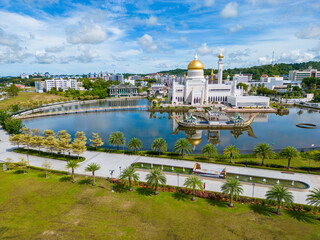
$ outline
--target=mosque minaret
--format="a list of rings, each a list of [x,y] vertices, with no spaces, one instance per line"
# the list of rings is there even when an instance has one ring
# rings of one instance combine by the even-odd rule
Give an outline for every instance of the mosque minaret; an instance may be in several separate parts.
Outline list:
[[[218,65],[218,84],[222,84],[223,72],[223,60],[224,56],[221,54],[217,57],[219,58]]]

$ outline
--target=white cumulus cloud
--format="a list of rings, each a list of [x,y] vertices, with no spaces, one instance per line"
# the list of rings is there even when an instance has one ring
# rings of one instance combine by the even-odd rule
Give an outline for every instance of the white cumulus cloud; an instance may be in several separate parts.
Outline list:
[[[234,26],[229,29],[231,33],[234,32],[236,32],[243,29],[243,26],[240,24],[238,24]]]
[[[43,51],[37,51],[35,55],[36,61],[37,63],[42,64],[49,64],[54,63],[56,58],[55,57],[54,55],[49,55],[47,52]]]
[[[221,48],[214,49],[209,47],[208,47],[207,43],[203,43],[198,49],[197,47],[197,53],[199,53],[201,55],[215,55],[219,54],[225,50]]]
[[[238,3],[236,2],[229,2],[223,9],[221,12],[221,16],[225,18],[230,18],[237,17],[238,15]]]
[[[95,44],[103,42],[107,37],[107,35],[100,25],[91,22],[87,23],[80,22],[79,25],[75,26],[68,27],[66,30],[67,36],[67,40],[69,43],[78,44],[84,44],[86,43],[91,44]]]
[[[138,41],[142,48],[149,53],[155,52],[158,48],[156,44],[153,42],[153,38],[149,34],[145,34],[140,38],[138,38]]]
[[[312,24],[311,24],[306,28],[301,29],[299,32],[296,33],[296,35],[297,37],[303,39],[320,39],[320,25]]]
[[[157,17],[153,16],[150,16],[150,18],[146,19],[146,25],[151,26],[159,25]]]

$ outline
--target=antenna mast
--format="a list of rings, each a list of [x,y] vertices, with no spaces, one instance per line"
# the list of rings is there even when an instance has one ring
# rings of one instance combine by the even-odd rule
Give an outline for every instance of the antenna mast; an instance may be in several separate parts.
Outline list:
[[[274,52],[273,50],[272,58],[272,62],[271,63],[272,67],[274,67]]]

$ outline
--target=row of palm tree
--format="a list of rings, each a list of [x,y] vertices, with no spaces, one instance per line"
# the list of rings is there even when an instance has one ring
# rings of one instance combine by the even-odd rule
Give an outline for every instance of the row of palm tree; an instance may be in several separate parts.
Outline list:
[[[42,137],[40,129],[34,129],[22,128],[22,134],[17,134],[10,137],[10,141],[14,144],[19,146],[21,144],[29,149],[31,147],[38,148],[39,152],[42,147],[46,147],[49,151],[57,150],[61,152],[65,155],[66,151],[71,150],[79,155],[84,152],[87,139],[83,132],[77,132],[75,136],[75,140],[71,145],[71,135],[64,130],[60,131],[56,134],[50,129],[44,131]],[[253,152],[257,157],[261,158],[261,166],[263,166],[265,159],[273,157],[275,153],[270,145],[266,143],[261,143],[256,145]],[[187,154],[192,153],[192,145],[184,138],[180,138],[175,143],[174,148],[174,152],[181,154],[182,158]],[[118,131],[110,134],[109,139],[109,144],[116,147],[118,151],[120,146],[125,146],[126,142],[123,132]],[[288,146],[281,150],[280,155],[288,160],[287,168],[289,169],[292,160],[299,157],[299,153],[297,149]],[[154,139],[154,140],[151,146],[152,150],[159,153],[167,151],[167,143],[162,137]],[[239,149],[233,145],[229,145],[224,150],[223,155],[230,158],[230,162],[231,164],[234,158],[239,158],[240,154]],[[208,144],[203,147],[202,152],[203,155],[208,157],[209,162],[210,158],[218,156],[216,147],[212,144]],[[135,137],[129,141],[128,146],[129,149],[135,152],[139,151],[143,145],[141,140]],[[99,133],[92,133],[92,137],[90,146],[97,148],[98,147],[104,144],[98,134]]]
[[[274,156],[275,154],[272,148],[269,144],[265,143],[261,143],[256,145],[253,152],[257,157],[261,158],[261,166],[263,166],[265,160]],[[192,151],[192,146],[186,138],[181,138],[176,141],[174,147],[174,152],[180,153],[183,158],[186,154],[190,154]],[[299,153],[297,149],[293,147],[288,146],[281,150],[280,155],[288,160],[287,168],[289,169],[290,167],[291,160],[299,157]],[[112,145],[116,145],[118,151],[120,145],[125,145],[125,139],[123,133],[119,132],[115,132],[110,135],[109,143]],[[162,138],[156,138],[153,142],[151,146],[153,150],[159,153],[167,151],[167,145],[166,141]],[[229,157],[231,163],[234,158],[239,158],[240,154],[239,149],[233,145],[228,145],[224,150],[223,155]],[[207,156],[210,161],[211,156],[212,157],[218,156],[216,147],[212,144],[208,144],[203,147],[202,152],[203,155]],[[141,148],[142,148],[142,142],[139,138],[134,138],[129,141],[128,148],[135,151],[135,152]]]
[[[280,215],[280,209],[281,205],[293,203],[293,196],[289,189],[277,184],[272,187],[266,194],[266,199],[273,203],[275,203],[277,207],[276,213]],[[229,206],[233,208],[233,200],[238,198],[243,193],[243,189],[241,184],[239,180],[235,178],[228,178],[225,183],[221,187],[221,191],[225,194],[229,194]],[[159,194],[158,189],[159,185],[165,185],[167,180],[163,171],[159,168],[153,168],[150,173],[146,175],[147,184],[154,188],[154,194],[157,195]],[[134,166],[129,166],[122,171],[120,175],[120,179],[125,181],[128,183],[129,191],[133,191],[132,182],[138,182],[140,178]],[[195,201],[196,199],[195,193],[197,188],[203,191],[203,182],[201,178],[195,174],[191,174],[184,182],[184,186],[192,190],[192,196],[191,200]],[[309,204],[320,208],[320,188],[316,188],[308,195],[307,200]],[[84,171],[92,172],[93,181],[92,185],[95,186],[95,172],[100,169],[100,165],[94,162],[87,165]],[[74,160],[70,160],[67,164],[67,168],[72,170],[72,182],[75,183],[74,170],[79,166],[78,162]]]

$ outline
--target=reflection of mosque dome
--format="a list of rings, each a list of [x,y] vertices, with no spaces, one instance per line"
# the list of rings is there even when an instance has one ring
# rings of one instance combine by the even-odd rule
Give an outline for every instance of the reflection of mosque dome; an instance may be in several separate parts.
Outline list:
[[[187,138],[188,142],[193,146],[196,146],[200,144],[202,140],[201,138],[199,139],[195,139]]]
[[[218,58],[224,58],[224,56],[221,52],[220,55],[219,54]]]
[[[204,69],[204,65],[199,60],[195,59],[196,60],[191,61],[188,66],[188,70],[202,70]]]

